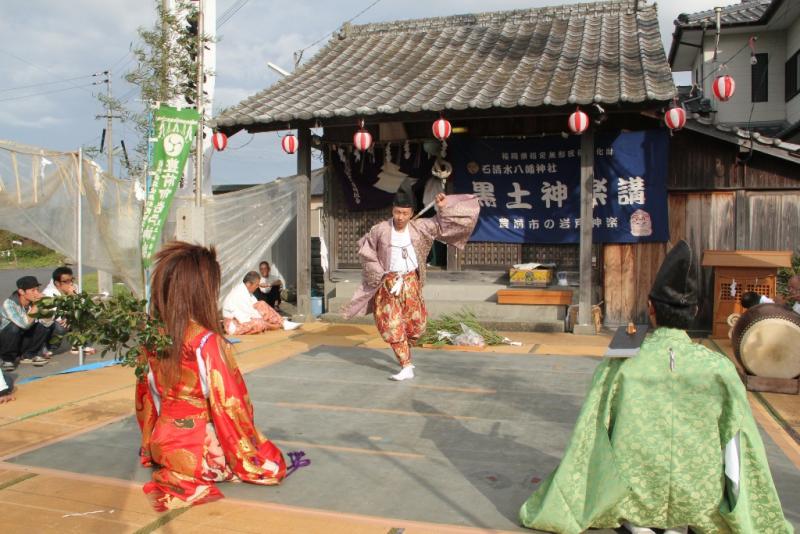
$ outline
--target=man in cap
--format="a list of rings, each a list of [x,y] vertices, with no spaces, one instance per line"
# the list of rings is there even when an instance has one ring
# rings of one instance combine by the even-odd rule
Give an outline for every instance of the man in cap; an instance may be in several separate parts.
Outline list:
[[[689,525],[695,532],[788,533],[793,529],[785,519],[769,469],[763,444],[749,406],[745,390],[732,362],[722,355],[692,342],[686,332],[697,312],[696,263],[693,252],[684,240],[674,246],[662,264],[649,295],[649,316],[655,330],[645,339],[637,355],[629,359],[605,359],[599,364],[562,462],[520,509],[521,522],[529,528],[562,533],[578,533],[591,528],[616,528],[622,525],[635,534],[652,533],[652,528],[667,529],[664,534],[685,533]]]
[[[8,298],[4,301],[0,313],[0,354],[3,370],[13,370],[20,361],[38,366],[44,366],[48,361],[42,354],[48,341],[52,334],[53,329],[45,326],[32,316],[37,312],[36,304],[42,297],[38,280],[33,276],[23,276],[16,281],[17,290]]]
[[[794,274],[787,282],[787,293],[784,295],[780,295],[776,298],[776,302],[791,308],[796,313],[800,314],[800,274]]]
[[[400,372],[389,377],[398,381],[415,378],[410,348],[425,331],[427,314],[421,291],[425,281],[425,261],[435,239],[460,248],[464,247],[476,224],[479,212],[479,203],[474,195],[447,195],[440,193],[434,197],[438,215],[427,219],[413,219],[416,202],[411,180],[407,179],[400,186],[393,201],[392,218],[374,225],[359,241],[359,255],[362,265],[362,284],[342,312],[347,317],[373,312],[377,328],[386,342],[390,344],[401,367]]]

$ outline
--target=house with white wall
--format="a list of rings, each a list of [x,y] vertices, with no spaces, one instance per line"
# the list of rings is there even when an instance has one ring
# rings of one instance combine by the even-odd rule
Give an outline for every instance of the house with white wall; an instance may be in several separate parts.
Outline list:
[[[743,0],[739,3],[693,14],[681,14],[677,18],[668,60],[674,72],[691,72],[692,90],[684,90],[690,111],[699,110],[708,116],[714,124],[757,132],[795,143],[800,142],[800,0]],[[721,102],[713,97],[712,84],[717,76],[726,74],[732,76],[736,84],[735,94],[728,102]]]

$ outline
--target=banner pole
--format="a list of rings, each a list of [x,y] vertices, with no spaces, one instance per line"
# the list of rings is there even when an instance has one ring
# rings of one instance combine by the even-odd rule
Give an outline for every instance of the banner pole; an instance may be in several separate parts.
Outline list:
[[[199,208],[202,204],[203,170],[203,146],[204,112],[204,95],[203,91],[204,81],[204,68],[203,57],[205,52],[203,40],[204,36],[204,24],[203,1],[199,1],[197,6],[198,11],[197,15],[198,19],[197,25],[198,29],[197,42],[197,79],[196,86],[197,90],[196,101],[197,111],[199,115],[196,142],[195,169],[195,206]]]
[[[83,273],[82,250],[82,189],[83,167],[82,160],[83,158],[82,147],[79,147],[78,154],[78,159],[77,201],[77,212],[76,217],[77,223],[76,234],[76,253],[78,285],[78,292],[81,293],[83,288]],[[84,346],[78,346],[79,360],[79,366],[84,365]]]
[[[145,171],[145,197],[142,212],[143,217],[149,199],[152,186],[152,180],[151,173],[152,161],[153,115],[154,107],[159,104],[147,101],[148,108],[147,147],[147,151]],[[142,248],[142,240],[140,234],[140,260],[144,269],[144,294],[148,309],[149,308],[150,298],[150,267],[145,267],[141,252]]]

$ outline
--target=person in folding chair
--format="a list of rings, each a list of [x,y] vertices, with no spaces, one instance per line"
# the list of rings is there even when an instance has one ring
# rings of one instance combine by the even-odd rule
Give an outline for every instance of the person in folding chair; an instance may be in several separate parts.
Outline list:
[[[649,295],[649,314],[655,330],[645,339],[637,355],[627,359],[607,358],[600,362],[561,463],[522,506],[520,513],[522,525],[538,530],[577,534],[591,528],[624,528],[635,534],[653,534],[653,528],[666,529],[665,534],[687,533],[689,527],[697,533],[792,533],[792,528],[784,516],[770,472],[762,440],[752,414],[744,387],[731,360],[692,341],[686,332],[697,312],[697,265],[692,249],[682,240],[670,250],[657,275]]]
[[[376,224],[359,241],[359,255],[362,265],[362,284],[343,310],[345,318],[373,312],[376,325],[384,340],[390,344],[401,367],[400,372],[391,375],[391,379],[400,381],[414,378],[414,368],[409,347],[425,332],[427,313],[422,294],[426,271],[424,263],[435,239],[460,248],[464,247],[476,224],[480,208],[475,195],[447,195],[440,193],[435,196],[436,217],[424,219],[412,219],[416,203],[411,181],[407,178],[400,186],[393,201],[392,218]]]

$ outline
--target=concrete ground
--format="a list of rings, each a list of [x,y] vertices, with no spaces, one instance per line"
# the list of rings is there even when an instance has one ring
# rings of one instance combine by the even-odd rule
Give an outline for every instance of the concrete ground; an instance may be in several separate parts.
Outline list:
[[[132,417],[132,372],[118,367],[70,375],[54,376],[21,386],[18,401],[0,408],[0,503],[4,510],[4,531],[15,532],[303,532],[443,533],[520,531],[515,518],[519,506],[560,460],[593,370],[608,342],[608,337],[580,337],[567,334],[510,334],[524,344],[520,347],[495,347],[483,352],[416,350],[419,377],[410,383],[391,383],[386,377],[395,370],[389,353],[372,326],[309,324],[294,332],[277,332],[245,338],[238,347],[238,359],[248,382],[258,424],[284,451],[303,450],[312,461],[276,488],[229,484],[220,486],[227,498],[217,503],[159,515],[152,512],[139,487],[150,474],[135,463],[139,432]],[[800,528],[800,447],[755,398],[752,407],[761,428],[776,483],[789,520]]]

